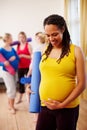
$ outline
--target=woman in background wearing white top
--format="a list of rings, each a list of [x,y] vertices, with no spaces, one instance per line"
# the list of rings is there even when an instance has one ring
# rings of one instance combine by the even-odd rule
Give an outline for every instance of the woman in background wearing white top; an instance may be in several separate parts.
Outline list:
[[[34,52],[40,51],[41,53],[42,54],[45,47],[47,46],[48,42],[48,41],[45,34],[42,32],[37,32],[35,35],[35,39],[37,44],[37,48],[36,46],[34,50],[33,49],[33,53],[34,55]],[[27,74],[27,78],[28,77],[32,74],[32,60],[30,65],[29,70]],[[32,59],[33,59],[33,55],[32,57]]]

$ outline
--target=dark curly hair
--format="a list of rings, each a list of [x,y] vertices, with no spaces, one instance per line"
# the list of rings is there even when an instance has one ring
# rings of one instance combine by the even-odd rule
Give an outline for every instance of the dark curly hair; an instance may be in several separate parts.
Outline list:
[[[46,18],[45,19],[43,23],[44,28],[46,24],[47,25],[51,25],[50,24],[56,25],[61,31],[63,28],[65,29],[63,34],[62,45],[62,52],[59,59],[57,61],[59,64],[61,60],[65,55],[69,56],[68,55],[70,51],[70,45],[71,41],[69,32],[65,21],[63,17],[59,15],[55,14],[54,14],[52,15],[51,15]],[[49,44],[43,55],[46,55],[46,58],[43,59],[43,61],[47,59],[49,54],[50,54],[51,51],[53,47],[52,44]]]

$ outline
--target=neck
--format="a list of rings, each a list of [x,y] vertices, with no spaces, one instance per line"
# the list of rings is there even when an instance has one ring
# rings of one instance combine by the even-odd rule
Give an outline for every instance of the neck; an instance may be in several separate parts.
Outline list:
[[[22,45],[26,44],[26,42],[20,42]]]
[[[12,48],[11,47],[10,44],[6,44],[5,43],[4,48],[8,50]]]

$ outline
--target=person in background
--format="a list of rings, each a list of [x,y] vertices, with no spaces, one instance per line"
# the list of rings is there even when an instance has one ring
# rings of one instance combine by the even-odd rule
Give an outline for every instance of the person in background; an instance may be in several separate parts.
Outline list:
[[[16,84],[17,86],[16,81],[15,77],[16,78],[15,76],[17,75],[15,75],[17,70],[18,68],[19,58],[15,50],[10,46],[12,42],[12,35],[8,33],[7,33],[3,36],[5,37],[2,37],[4,42],[4,46],[0,48],[0,55],[1,53],[0,57],[2,54],[6,60],[7,61],[4,61],[0,62],[0,65],[2,65],[3,71],[3,80],[4,80],[7,91],[8,101],[8,105],[9,109],[12,114],[15,114],[16,110],[14,106],[14,103],[16,95]],[[15,71],[14,75],[13,73],[12,75],[9,71],[7,71],[6,67],[10,66],[11,65]]]
[[[37,32],[35,35],[35,40],[37,44],[37,46],[34,51],[34,52],[39,51],[42,53],[43,52],[43,48],[45,48],[46,47],[48,42],[47,39],[46,34],[45,36],[44,32]]]
[[[19,55],[20,61],[18,67],[18,74],[19,84],[18,91],[19,93],[18,98],[16,102],[16,103],[20,103],[22,100],[23,95],[25,92],[25,86],[24,85],[20,83],[20,79],[26,75],[29,69],[29,68],[31,61],[32,49],[31,45],[27,42],[27,37],[25,33],[26,32],[20,32],[18,36],[18,41],[19,39],[20,44],[17,45],[17,54]]]
[[[69,32],[67,27],[66,22],[62,16],[56,14],[52,14],[44,19],[44,22],[43,22],[45,33],[49,40],[49,44],[46,50],[45,50],[39,65],[40,69],[41,76],[41,80],[39,88],[39,91],[41,103],[41,111],[39,114],[36,126],[36,130],[76,130],[77,120],[78,122],[79,110],[79,103],[80,105],[79,97],[85,88],[86,84],[85,62],[84,56],[82,51],[81,48],[72,43],[71,40]]]
[[[43,48],[47,48],[45,47],[49,44],[48,43],[46,36],[43,32],[38,32],[35,34],[35,38],[36,44],[37,45],[35,49],[34,47],[33,53],[34,55],[34,52],[40,51],[42,55],[43,51]],[[32,86],[30,84],[26,84],[26,92],[28,99],[27,97],[29,103],[29,96],[31,92],[29,88]],[[28,77],[32,75],[32,67],[33,61],[32,63],[33,59],[33,57],[32,55],[32,60],[30,66],[30,68],[27,74],[27,78]],[[38,113],[35,113],[34,116],[34,122],[36,122],[38,117]]]
[[[33,54],[31,55],[35,54],[34,53],[35,52],[40,51],[42,55],[44,48],[48,45],[48,41],[46,35],[42,32],[37,32],[35,35],[36,47],[33,49]],[[29,72],[28,70],[27,76],[28,78],[31,74],[32,76],[32,66],[33,56],[32,56],[31,64],[30,64],[29,68],[30,66]]]

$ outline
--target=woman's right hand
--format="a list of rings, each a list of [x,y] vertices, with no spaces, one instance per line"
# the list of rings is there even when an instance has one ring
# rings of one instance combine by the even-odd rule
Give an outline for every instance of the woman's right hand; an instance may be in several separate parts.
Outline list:
[[[26,87],[25,90],[26,93],[29,97],[29,101],[30,99],[30,94],[34,94],[34,93],[31,89],[31,84],[28,84],[24,87]]]
[[[4,64],[4,66],[9,66],[10,65],[9,61],[5,61]]]
[[[34,94],[34,93],[31,89],[31,84],[27,84],[25,90],[26,93],[30,95],[30,94]]]

